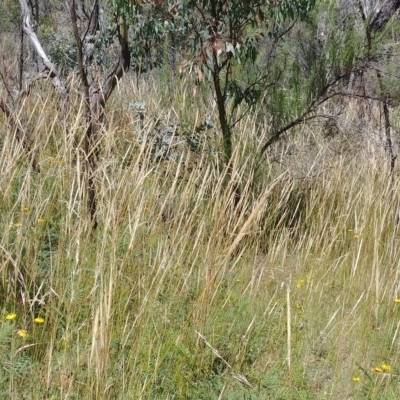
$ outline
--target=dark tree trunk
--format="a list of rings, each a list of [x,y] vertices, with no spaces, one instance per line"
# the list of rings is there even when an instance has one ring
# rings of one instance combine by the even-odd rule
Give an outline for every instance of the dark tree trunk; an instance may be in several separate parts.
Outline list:
[[[212,73],[218,111],[220,125],[221,127],[223,138],[224,156],[226,164],[230,162],[232,155],[232,143],[231,132],[228,121],[227,117],[226,106],[226,100],[221,87],[220,81],[219,70],[214,69],[213,73]],[[218,68],[218,65],[215,65],[215,68]],[[217,62],[216,59],[214,64]]]
[[[366,33],[368,42],[369,49],[371,48],[372,40],[372,35],[377,32],[381,31],[400,7],[400,0],[386,0],[382,6],[371,20],[366,29]],[[390,111],[388,92],[384,88],[382,72],[377,68],[376,72],[379,85],[383,99],[382,98],[382,103],[385,125],[385,133],[386,139],[385,148],[389,155],[390,159],[390,168],[392,174],[395,166],[396,156],[394,153],[391,134]],[[366,18],[365,14],[362,14],[364,21]],[[360,8],[362,9],[361,1],[360,3]]]
[[[130,64],[130,53],[128,43],[126,20],[121,17],[118,20],[118,31],[120,47],[120,53],[118,62],[114,68],[107,77],[102,86],[99,82],[97,77],[93,76],[89,77],[89,70],[93,62],[93,56],[95,48],[95,42],[94,38],[99,28],[99,18],[100,12],[98,0],[95,1],[91,14],[87,18],[87,27],[85,36],[92,38],[84,42],[81,38],[78,27],[77,14],[85,14],[83,7],[82,2],[75,0],[70,0],[70,15],[76,43],[77,47],[77,57],[83,92],[85,101],[87,128],[85,133],[84,148],[86,171],[88,206],[92,227],[95,230],[98,224],[96,215],[97,211],[95,177],[98,161],[98,142],[104,123],[104,106],[116,86],[118,81],[129,68]]]
[[[170,70],[170,76],[174,78],[175,78],[177,70],[176,62],[177,56],[177,52],[176,45],[177,47],[177,42],[176,38],[174,34],[170,33],[169,36],[169,41],[168,58]]]
[[[371,32],[376,32],[382,30],[389,20],[395,13],[400,6],[400,0],[386,0],[382,6],[372,19],[367,29]]]
[[[383,98],[382,103],[385,127],[385,137],[386,139],[385,148],[389,155],[390,159],[390,170],[392,174],[393,172],[397,156],[394,153],[391,134],[390,110],[389,103],[389,97],[384,88],[383,82],[383,78],[381,73],[378,69],[376,73],[378,81]]]

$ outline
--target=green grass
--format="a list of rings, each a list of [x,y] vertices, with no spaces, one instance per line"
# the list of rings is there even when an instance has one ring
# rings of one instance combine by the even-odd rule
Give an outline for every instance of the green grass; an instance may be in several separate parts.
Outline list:
[[[171,126],[183,120],[193,131],[204,118],[217,118],[207,101],[199,101],[196,107],[179,108],[188,102],[188,90],[183,86],[161,96],[155,85],[138,88],[129,81],[111,100],[107,110],[108,128],[100,140],[100,161],[96,177],[99,229],[90,232],[80,143],[84,130],[79,114],[82,106],[77,99],[67,129],[61,125],[52,97],[32,96],[20,117],[29,126],[33,152],[41,170],[32,170],[27,157],[5,121],[1,119],[0,193],[0,303],[2,319],[0,326],[0,396],[15,399],[344,399],[397,399],[400,369],[398,356],[400,303],[398,234],[395,221],[399,200],[399,183],[389,178],[388,161],[375,144],[375,153],[366,153],[367,142],[341,151],[330,151],[335,139],[324,139],[320,127],[303,127],[286,145],[294,146],[296,157],[282,155],[282,163],[273,162],[280,153],[271,154],[257,171],[255,154],[261,142],[256,129],[258,117],[250,116],[239,124],[231,180],[218,160],[219,135],[203,134],[199,152],[191,152],[181,135],[167,152],[181,158],[155,160],[150,132],[157,126]],[[140,121],[128,103],[146,101],[145,117]],[[390,371],[374,374],[370,368],[390,365]],[[239,184],[241,191],[240,204],[235,205],[234,189]],[[10,312],[18,314],[14,320],[5,320]],[[38,315],[44,319],[43,325],[33,322]],[[29,336],[19,337],[18,330],[25,329]]]

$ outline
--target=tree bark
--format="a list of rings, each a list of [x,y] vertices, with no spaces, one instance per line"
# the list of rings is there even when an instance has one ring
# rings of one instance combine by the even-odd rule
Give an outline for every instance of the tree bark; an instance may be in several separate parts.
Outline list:
[[[39,25],[39,0],[35,0],[35,14],[34,12],[35,21],[34,30],[35,34],[37,34]],[[39,72],[39,64],[36,52],[34,54],[34,62],[36,66],[36,72]]]
[[[20,35],[19,40],[19,51],[18,72],[18,88],[21,92],[23,85],[23,75],[24,55],[24,37],[23,22],[21,18],[20,30],[19,35]]]
[[[371,46],[372,34],[381,31],[400,7],[400,0],[386,0],[382,7],[378,11],[367,26],[366,31],[369,49]],[[382,103],[385,125],[385,130],[386,142],[385,146],[386,150],[389,154],[390,160],[390,167],[391,173],[394,171],[395,163],[397,157],[394,153],[391,132],[389,97],[387,92],[384,87],[382,72],[377,68],[376,73],[379,85],[383,98]]]
[[[395,13],[400,6],[400,0],[386,0],[383,5],[378,11],[372,19],[368,26],[368,30],[371,32],[377,32],[383,29],[386,24],[387,24],[389,20]]]
[[[224,156],[226,164],[230,162],[232,155],[232,143],[231,132],[228,121],[227,117],[226,106],[226,101],[222,92],[220,81],[219,70],[214,70],[212,73],[218,111],[219,119],[221,127],[223,138],[224,152]],[[216,59],[214,63],[216,69],[219,65],[215,65]]]

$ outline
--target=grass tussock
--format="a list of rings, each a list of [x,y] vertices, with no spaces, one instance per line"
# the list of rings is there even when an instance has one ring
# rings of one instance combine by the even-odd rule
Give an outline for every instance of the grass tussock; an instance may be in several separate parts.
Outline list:
[[[62,126],[52,95],[32,97],[19,117],[29,132],[32,153],[38,168],[32,169],[29,158],[3,118],[1,123],[0,190],[0,303],[2,319],[0,326],[0,389],[7,398],[136,399],[254,399],[397,398],[399,383],[400,250],[396,221],[400,194],[397,176],[389,177],[389,163],[369,137],[349,150],[350,139],[324,137],[319,126],[302,126],[295,138],[276,147],[260,167],[256,156],[259,126],[255,117],[244,118],[237,127],[236,148],[230,173],[218,162],[219,138],[199,130],[196,152],[191,141],[199,123],[215,111],[201,99],[195,107],[181,107],[190,101],[190,94],[181,88],[162,95],[154,88],[139,89],[134,82],[120,88],[107,109],[107,127],[99,141],[99,162],[95,177],[97,192],[99,228],[93,233],[89,228],[82,148],[84,130],[83,105],[77,95],[69,123]],[[168,128],[170,137],[163,149],[156,134]],[[139,99],[146,102],[145,110],[133,105]]]

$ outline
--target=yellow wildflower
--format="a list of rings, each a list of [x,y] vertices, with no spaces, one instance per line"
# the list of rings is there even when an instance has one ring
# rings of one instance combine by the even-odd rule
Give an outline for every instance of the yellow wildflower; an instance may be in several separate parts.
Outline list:
[[[23,210],[25,213],[29,212],[30,211],[29,207],[24,207]]]
[[[28,332],[24,329],[20,329],[20,331],[19,329],[17,333],[20,337],[24,338],[28,336]]]
[[[21,227],[23,225],[20,223],[15,223],[13,226],[17,228],[17,227]]]
[[[40,218],[38,218],[37,222],[38,224],[42,224],[46,221],[44,219]]]
[[[360,380],[361,380],[359,376],[355,376],[352,378],[354,382],[360,382]]]
[[[383,372],[381,368],[373,367],[375,368],[371,368],[371,372],[376,373],[381,373]]]
[[[306,280],[304,279],[299,279],[297,282],[297,283],[296,287],[299,288],[301,288],[306,282]]]
[[[400,303],[400,298],[396,298],[395,301],[395,303]]]
[[[38,324],[42,324],[44,323],[44,319],[40,317],[36,317],[34,320],[34,322]]]
[[[10,313],[6,315],[6,320],[7,320],[11,321],[15,319],[17,315],[14,313]]]
[[[380,368],[382,371],[383,372],[390,372],[391,368],[390,366],[384,363],[383,363]]]

